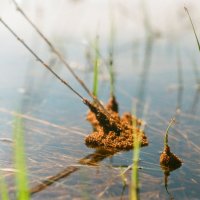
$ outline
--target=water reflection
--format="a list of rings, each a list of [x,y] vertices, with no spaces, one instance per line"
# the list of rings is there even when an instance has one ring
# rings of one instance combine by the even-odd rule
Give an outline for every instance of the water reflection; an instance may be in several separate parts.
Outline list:
[[[173,170],[174,171],[180,167],[174,169],[170,169],[166,167],[162,166],[161,165],[162,172],[163,170],[164,180],[164,184],[166,191],[169,196],[170,200],[173,200],[174,198],[173,194],[171,193],[168,187],[168,185],[170,174]]]
[[[183,90],[184,89],[183,84],[183,75],[182,64],[180,54],[179,48],[177,51],[177,74],[178,84],[177,99],[176,113],[178,116],[178,113],[180,113],[182,106]]]
[[[164,183],[167,194],[168,193],[170,200],[173,200],[174,198],[172,194],[168,189],[168,179],[170,175],[170,171],[166,171],[168,170],[164,171]]]
[[[145,1],[142,1],[142,9],[144,16],[144,25],[146,37],[145,39],[144,52],[144,58],[142,64],[142,70],[140,82],[139,81],[138,93],[137,98],[138,96],[138,101],[143,103],[145,105],[147,88],[148,83],[148,79],[150,71],[151,62],[153,51],[153,46],[155,38],[156,35],[152,29],[151,22],[150,24],[148,13],[146,6]],[[142,113],[137,113],[137,116],[141,117]],[[144,109],[138,108],[139,112],[140,112]]]
[[[82,167],[74,166],[70,166],[65,169],[61,171],[55,175],[51,176],[48,178],[42,181],[37,185],[31,188],[30,191],[31,195],[32,195],[46,189],[49,186],[62,179],[67,177],[73,173],[77,172]],[[81,159],[80,159],[78,163],[82,164],[82,165],[97,166],[99,162],[108,157],[114,156],[113,155],[117,152],[109,149],[107,149],[97,148],[94,153],[90,154],[85,157]],[[122,193],[123,195],[123,192]]]
[[[116,152],[117,154],[117,151],[114,151],[110,149],[101,148],[97,148],[99,149],[96,149],[94,153],[88,155],[82,159],[80,160],[79,161],[80,164],[89,165],[94,165],[94,166],[98,164],[99,162],[108,157],[112,157]]]
[[[200,96],[200,88],[196,89],[193,100],[190,111],[192,113],[190,114],[196,115],[196,114],[198,110],[198,108],[197,110]]]

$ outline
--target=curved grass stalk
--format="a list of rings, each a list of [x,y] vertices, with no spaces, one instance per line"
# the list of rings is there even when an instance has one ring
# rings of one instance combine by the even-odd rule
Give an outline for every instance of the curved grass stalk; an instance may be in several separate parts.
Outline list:
[[[175,118],[172,118],[170,121],[165,133],[164,142],[164,147],[168,146],[168,138],[169,130],[172,126],[173,125],[175,124]]]
[[[192,26],[193,31],[195,36],[198,47],[199,52],[200,50],[200,45],[197,35],[193,22],[189,12],[187,8],[185,6],[184,8],[189,18],[190,22]]]

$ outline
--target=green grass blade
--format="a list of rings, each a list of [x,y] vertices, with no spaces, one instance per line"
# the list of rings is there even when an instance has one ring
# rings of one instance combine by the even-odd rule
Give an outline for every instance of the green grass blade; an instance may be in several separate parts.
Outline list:
[[[23,127],[22,120],[20,117],[16,117],[14,121],[14,129],[13,131],[14,135],[14,139],[15,143],[14,148],[15,159],[14,161],[17,172],[16,173],[16,186],[18,194],[17,193],[18,200],[29,200],[30,198],[29,193],[28,182],[26,164],[25,158],[24,139],[24,132]]]
[[[133,119],[133,159],[132,171],[131,180],[131,185],[130,200],[139,200],[139,182],[138,167],[140,155],[140,143],[141,139],[140,136],[136,135],[134,132],[134,127],[136,127],[136,120]],[[132,114],[136,116],[136,102],[134,106],[132,106]]]
[[[0,189],[1,199],[4,200],[9,200],[9,197],[6,183],[5,182],[4,178],[1,172],[0,175]]]
[[[110,39],[109,44],[109,66],[110,80],[110,84],[111,96],[114,96],[115,90],[115,81],[114,66],[114,43],[115,33],[115,29],[113,19],[111,21]]]
[[[94,70],[93,85],[93,95],[97,97],[98,93],[98,83],[99,67],[100,60],[99,49],[99,38],[97,35],[95,42],[95,53],[94,66]]]
[[[136,136],[135,138],[134,136],[134,143],[133,160],[132,172],[131,183],[131,195],[130,199],[133,200],[138,200],[139,198],[139,179],[138,168],[140,153],[140,138]]]
[[[196,32],[194,25],[192,21],[192,19],[188,10],[185,6],[184,8],[190,20],[191,26],[192,24],[193,32],[194,32],[197,43],[199,51],[200,51],[200,45]]]

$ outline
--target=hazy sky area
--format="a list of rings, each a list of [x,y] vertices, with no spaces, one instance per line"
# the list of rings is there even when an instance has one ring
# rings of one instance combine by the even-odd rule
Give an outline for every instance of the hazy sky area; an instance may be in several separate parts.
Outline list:
[[[58,1],[54,0],[39,0],[18,0],[19,4],[35,23],[47,33],[51,35],[53,31],[58,36],[67,34],[70,37],[85,37],[93,35],[98,31],[101,35],[101,37],[106,36],[110,25],[111,17],[115,21],[116,27],[119,33],[126,35],[130,33],[135,35],[135,37],[140,37],[144,29],[144,21],[146,17],[156,31],[166,34],[175,35],[187,28],[187,19],[183,7],[187,6],[190,10],[196,23],[200,22],[198,15],[200,7],[200,2],[198,0],[188,1],[179,0],[177,1],[171,0],[165,1],[163,0],[159,1],[155,0],[147,1],[136,0],[132,1],[128,0],[71,0],[62,0]],[[0,8],[0,16],[8,22],[13,28],[21,30],[24,33],[30,33],[31,29],[15,9],[12,1],[6,0],[0,0],[1,7]],[[4,34],[6,32],[1,30],[0,34]]]
[[[109,38],[111,24],[114,24],[116,35],[116,46],[121,49],[127,45],[131,46],[130,41],[141,44],[150,33],[159,39],[167,40],[168,44],[173,43],[177,43],[183,46],[188,43],[194,42],[190,45],[193,49],[196,44],[189,19],[184,10],[184,5],[188,8],[194,21],[197,33],[200,33],[200,14],[200,1],[196,0],[189,1],[177,0],[160,1],[156,0],[136,0],[132,1],[128,0],[50,0],[18,0],[19,5],[29,17],[40,29],[67,57],[68,61],[80,63],[84,53],[86,44],[94,39],[98,32],[102,45],[106,45]],[[22,16],[16,10],[14,5],[11,0],[0,0],[0,15],[16,32],[23,39],[39,54],[45,55],[48,60],[49,54],[48,49],[44,42]],[[27,60],[32,58],[30,55],[14,37],[0,24],[0,44],[5,48],[0,48],[0,54],[4,59],[0,61],[1,67],[3,71],[2,80],[7,74],[11,75],[13,71],[12,65],[16,64],[23,66]],[[121,58],[122,62],[127,61],[127,57]],[[15,72],[12,79],[15,80]]]

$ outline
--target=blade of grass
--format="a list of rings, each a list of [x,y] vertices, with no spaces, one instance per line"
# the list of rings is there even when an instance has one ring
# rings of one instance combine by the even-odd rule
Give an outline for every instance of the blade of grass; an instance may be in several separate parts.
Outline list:
[[[16,170],[16,185],[18,194],[18,200],[29,200],[30,198],[28,184],[27,171],[25,155],[24,140],[24,133],[22,121],[22,118],[18,117],[15,117],[13,135],[15,143],[14,148],[14,155],[15,153],[14,161]]]
[[[115,80],[114,67],[113,69],[114,65],[114,58],[113,60],[114,54],[114,45],[115,31],[114,22],[112,18],[111,21],[111,27],[110,34],[109,49],[109,57],[108,61],[109,65],[110,81],[110,88],[111,96],[114,96],[115,90]]]
[[[139,136],[135,136],[134,139],[133,143],[134,143],[133,160],[132,172],[131,183],[131,198],[129,199],[134,200],[138,200],[139,198],[139,183],[138,168],[140,153],[140,140]]]
[[[94,66],[94,70],[93,85],[93,95],[97,97],[98,95],[98,85],[99,69],[100,58],[99,55],[99,37],[97,34],[95,41],[95,50],[94,48],[95,52]]]
[[[1,199],[4,200],[9,200],[9,197],[6,182],[5,184],[5,180],[1,172],[0,175],[0,187]]]
[[[193,31],[196,39],[199,51],[200,51],[200,45],[196,32],[192,19],[188,10],[185,6],[184,8],[189,18],[190,22],[192,26]]]

